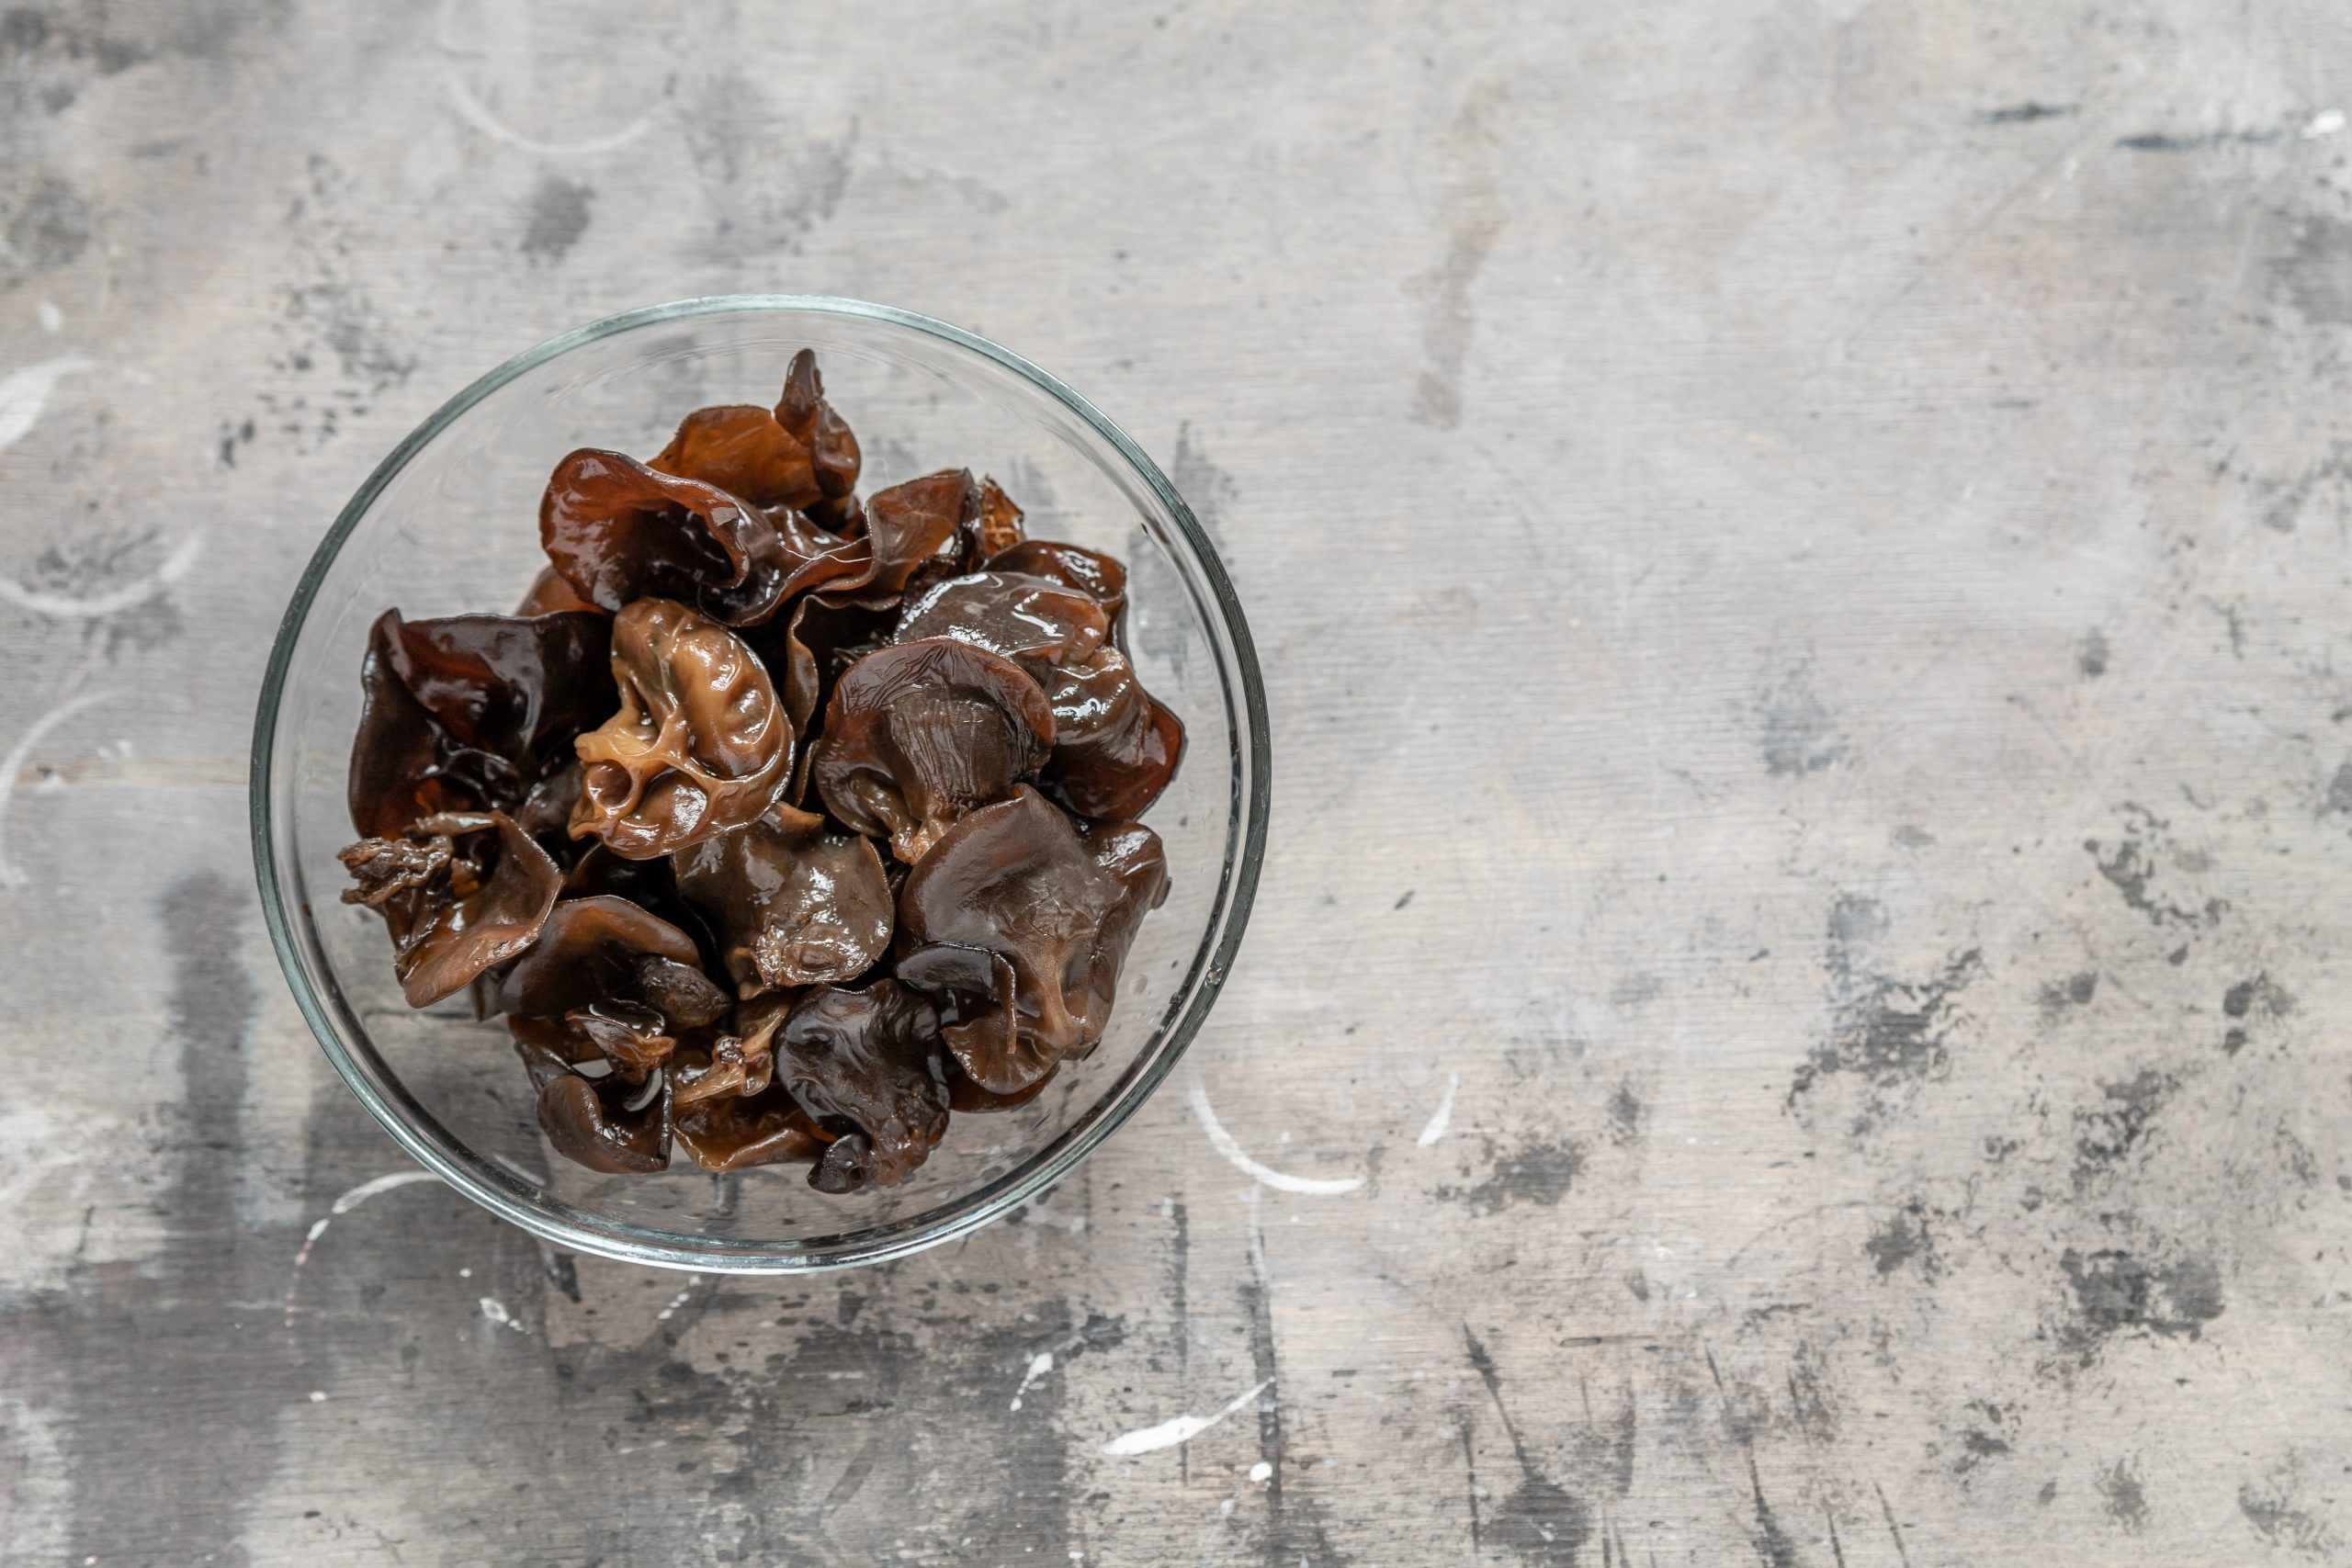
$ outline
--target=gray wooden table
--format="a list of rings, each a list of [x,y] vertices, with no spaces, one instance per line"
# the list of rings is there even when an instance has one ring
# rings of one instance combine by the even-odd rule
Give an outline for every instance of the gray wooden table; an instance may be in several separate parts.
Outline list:
[[[0,1545],[8,1563],[1712,1563],[2352,1562],[2352,650],[2345,641],[2352,459],[2352,28],[2334,2],[1672,0],[1644,6],[720,6],[50,0],[0,15],[0,980],[11,1047],[0,1126]],[[262,939],[243,823],[249,711],[277,613],[322,526],[377,458],[455,388],[533,341],[626,306],[739,288],[847,293],[913,306],[997,336],[1092,394],[1165,462],[1225,547],[1264,651],[1275,717],[1275,846],[1241,964],[1182,1076],[1051,1200],[947,1251],[780,1289],[556,1257],[433,1183],[366,1187],[406,1167],[310,1043]],[[1123,1435],[1225,1413],[1187,1444],[1119,1454]]]

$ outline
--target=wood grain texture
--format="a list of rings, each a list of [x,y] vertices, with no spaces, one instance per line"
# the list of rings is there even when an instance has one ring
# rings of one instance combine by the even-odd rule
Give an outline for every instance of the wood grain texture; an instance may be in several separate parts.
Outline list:
[[[0,974],[15,1065],[0,1111],[0,1554],[8,1562],[1653,1564],[2352,1562],[2352,677],[2344,669],[2352,341],[2351,34],[2335,4],[1665,0],[1647,6],[718,6],[655,20],[642,5],[44,0],[0,16]],[[1049,1201],[940,1253],[787,1288],[680,1278],[550,1254],[430,1182],[386,1190],[304,1240],[340,1193],[405,1166],[311,1045],[263,940],[247,868],[242,779],[253,695],[279,608],[326,521],[397,438],[471,377],[534,341],[616,309],[695,294],[773,288],[899,301],[991,333],[1086,389],[1165,462],[1225,548],[1265,654],[1275,727],[1274,848],[1243,958],[1193,1055],[1216,1116],[1252,1160],[1351,1192],[1270,1190],[1215,1152],[1179,1078]],[[1106,1456],[1119,1435],[1223,1406],[1265,1389],[1181,1449]]]

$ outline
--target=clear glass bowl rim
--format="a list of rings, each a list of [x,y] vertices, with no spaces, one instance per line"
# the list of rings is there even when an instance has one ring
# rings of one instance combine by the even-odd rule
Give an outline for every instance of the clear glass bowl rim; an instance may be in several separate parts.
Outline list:
[[[782,1275],[849,1268],[910,1255],[973,1231],[1048,1190],[1122,1125],[1171,1072],[1214,1005],[1244,932],[1264,854],[1270,807],[1271,739],[1261,673],[1247,621],[1216,548],[1169,478],[1128,434],[1078,392],[1024,358],[966,329],[903,309],[841,297],[780,294],[734,294],[688,299],[623,312],[576,328],[517,355],[462,389],[406,436],[369,474],[324,536],[299,581],[276,634],[257,705],[249,786],[250,831],[264,916],[274,951],[310,1032],[348,1089],[404,1150],[440,1179],[483,1207],[544,1240],[582,1252],[652,1266],[707,1272]],[[849,1233],[827,1243],[702,1242],[598,1216],[592,1223],[565,1216],[583,1212],[508,1191],[442,1148],[377,1088],[354,1060],[299,959],[291,903],[277,874],[270,782],[280,708],[296,644],[333,560],[387,485],[452,423],[515,378],[587,344],[640,328],[696,317],[745,311],[825,315],[885,323],[933,337],[994,362],[1046,393],[1101,436],[1164,506],[1189,547],[1234,655],[1227,685],[1238,701],[1233,795],[1242,841],[1226,862],[1205,960],[1194,954],[1200,979],[1181,1016],[1147,1043],[1138,1071],[1114,1099],[1097,1103],[1021,1168],[953,1201],[927,1221]]]

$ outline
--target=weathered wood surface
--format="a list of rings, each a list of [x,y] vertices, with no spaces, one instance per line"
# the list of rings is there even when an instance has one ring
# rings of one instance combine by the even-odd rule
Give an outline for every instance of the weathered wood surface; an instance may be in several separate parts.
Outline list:
[[[2344,656],[2352,329],[2352,33],[2332,3],[1883,4],[712,7],[43,2],[0,15],[0,990],[13,1043],[0,1121],[0,1524],[9,1563],[1050,1562],[1929,1564],[2352,1561],[2352,1056],[2346,1050],[2352,665]],[[406,1164],[334,1079],[298,1021],[260,933],[243,823],[248,715],[276,614],[323,524],[381,453],[454,388],[530,341],[628,305],[744,288],[843,292],[909,304],[996,334],[1088,390],[1163,458],[1225,546],[1265,651],[1276,728],[1275,846],[1242,964],[1194,1054],[1217,1114],[1250,1157],[1297,1177],[1369,1179],[1340,1197],[1265,1188],[1215,1151],[1180,1079],[1046,1205],[904,1265],[779,1289],[556,1258],[431,1183],[382,1190],[300,1249],[336,1196]],[[1186,1447],[1125,1458],[1106,1444],[1264,1387]]]

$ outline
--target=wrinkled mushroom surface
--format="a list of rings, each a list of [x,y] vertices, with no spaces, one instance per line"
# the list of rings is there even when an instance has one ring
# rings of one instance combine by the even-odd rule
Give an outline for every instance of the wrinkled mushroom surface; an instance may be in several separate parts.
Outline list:
[[[1138,816],[1159,796],[1181,761],[1183,733],[1180,719],[1142,687],[1125,655],[1109,641],[1111,615],[1091,588],[1072,587],[1069,581],[996,568],[939,581],[906,604],[896,632],[897,641],[944,637],[990,649],[1017,662],[1039,682],[1055,714],[1054,753],[1042,771],[1041,784],[1081,816],[1112,821]],[[1098,589],[1105,583],[1104,572],[1089,574]]]
[[[1008,1095],[1031,1086],[1055,1061],[1094,1045],[1107,1024],[1125,956],[1141,918],[1165,896],[1165,857],[1156,835],[1138,823],[1115,824],[1083,834],[1067,815],[1034,789],[1023,787],[1012,800],[974,810],[946,832],[910,873],[900,898],[899,976],[911,985],[954,996],[970,1021],[945,1028],[944,1036],[964,1072],[984,1090]]]
[[[1010,660],[967,643],[938,637],[897,645],[868,655],[844,672],[832,695],[811,763],[812,784],[832,815],[857,831],[888,839],[897,858],[912,865],[956,820],[975,807],[1001,799],[1045,762],[1054,741],[1053,715],[1037,683]]]
[[[669,1162],[672,1125],[668,1086],[658,1078],[638,1087],[623,1083],[616,1075],[597,1082],[568,1072],[549,1079],[539,1091],[537,1106],[538,1123],[556,1150],[584,1168],[608,1174],[649,1173],[665,1168]]]
[[[407,621],[390,610],[370,629],[346,794],[360,840],[341,852],[355,885],[343,897],[385,919],[404,994],[418,1007],[469,991],[478,1018],[503,1012],[553,1150],[603,1174],[663,1171],[676,1149],[707,1172],[798,1163],[820,1191],[843,1193],[906,1181],[947,1134],[953,1116],[1023,1106],[1102,1036],[1136,925],[1166,889],[1159,840],[1132,819],[1159,795],[1182,755],[1182,725],[1138,682],[1125,644],[1125,571],[1113,557],[1027,535],[1023,511],[996,481],[948,468],[859,497],[862,450],[805,348],[793,357],[774,407],[724,403],[692,410],[650,460],[585,446],[558,462],[539,500],[543,567],[513,614]]]
[[[858,532],[847,525],[858,507],[854,491],[862,466],[861,450],[852,429],[827,400],[814,352],[803,347],[791,361],[774,415],[778,424],[808,451],[819,497],[804,505],[819,521],[847,535]]]
[[[688,933],[624,898],[609,895],[561,899],[548,912],[537,942],[501,976],[496,996],[500,1010],[521,1017],[558,1017],[611,998],[656,1003],[641,992],[640,977],[666,964],[689,968],[699,960],[695,943]]]
[[[775,1041],[775,1078],[822,1128],[866,1138],[864,1164],[866,1179],[882,1185],[896,1184],[921,1165],[947,1130],[949,1100],[937,1012],[927,998],[893,979],[883,979],[857,992],[820,986],[801,997]]]
[[[817,1159],[825,1145],[803,1111],[781,1089],[773,1087],[757,1095],[707,1100],[673,1113],[673,1129],[678,1144],[700,1168],[719,1174],[771,1164],[805,1163]]]
[[[394,943],[394,968],[410,1007],[424,1008],[453,995],[490,969],[530,948],[551,916],[560,878],[551,860],[510,818],[500,812],[440,814],[417,819],[400,839],[368,838],[338,852],[358,886],[343,893],[345,901],[375,907],[386,920]]]
[[[541,543],[555,570],[578,594],[600,608],[616,613],[639,598],[663,597],[692,601],[707,616],[729,626],[753,625],[768,619],[790,593],[861,572],[867,559],[864,547],[845,541],[789,507],[767,509],[718,486],[658,469],[616,452],[584,447],[566,457],[551,475],[540,506]]]
[[[740,637],[673,600],[635,601],[614,619],[612,669],[619,687],[620,711],[575,743],[582,767],[582,790],[570,827],[573,838],[595,837],[621,856],[639,860],[673,852],[758,818],[789,782],[792,734],[764,669]]]
[[[568,762],[571,739],[600,721],[610,699],[602,671],[609,662],[609,619],[598,614],[571,612],[525,617],[474,615],[407,622],[390,609],[373,624],[362,669],[363,707],[346,785],[354,827],[365,837],[396,834],[418,817],[447,810],[516,809],[534,787]]]
[[[841,982],[857,977],[888,951],[895,904],[880,859],[867,837],[838,830],[823,817],[778,803],[750,826],[694,845],[674,856],[679,892],[704,913],[720,937],[725,965],[745,998],[775,987]]]

